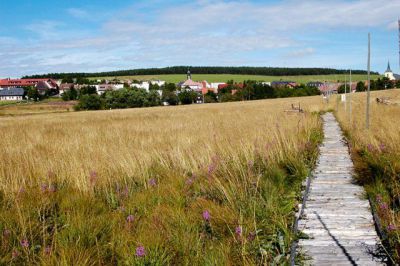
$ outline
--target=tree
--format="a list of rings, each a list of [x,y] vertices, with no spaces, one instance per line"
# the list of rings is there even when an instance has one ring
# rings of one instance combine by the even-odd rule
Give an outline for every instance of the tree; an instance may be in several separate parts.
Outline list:
[[[83,96],[81,95],[86,95],[97,94],[97,91],[95,86],[85,86],[81,88],[79,92],[79,97]]]
[[[179,103],[179,99],[176,93],[176,91],[171,91],[166,88],[164,88],[164,90],[162,92],[162,100],[163,102],[167,102],[170,105],[177,105]]]
[[[29,87],[28,92],[27,90],[27,95],[28,99],[33,99],[35,101],[39,101],[41,97],[37,89],[32,87]]]
[[[188,104],[192,104],[196,99],[197,95],[194,91],[187,87],[187,88],[182,89],[178,96],[179,97],[179,101],[184,105]]]
[[[67,89],[62,95],[62,99],[65,101],[75,100],[78,99],[78,91],[74,88],[73,84],[68,91]]]
[[[365,82],[359,81],[356,86],[356,91],[358,92],[362,92],[366,90],[366,87],[364,83]]]
[[[76,110],[99,110],[104,109],[104,100],[98,95],[82,95],[84,96],[80,97],[79,102],[75,107]]]

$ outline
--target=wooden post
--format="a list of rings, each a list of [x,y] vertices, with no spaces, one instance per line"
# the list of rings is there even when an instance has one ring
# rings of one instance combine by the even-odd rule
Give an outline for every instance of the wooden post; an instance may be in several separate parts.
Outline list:
[[[351,125],[349,125],[351,129],[352,117],[352,106],[351,102],[352,92],[352,75],[351,77],[352,72],[350,68],[350,89],[349,100],[348,98],[349,102],[349,123]]]
[[[370,54],[371,56],[370,46],[371,36],[369,32],[368,35],[368,82],[367,95],[366,112],[366,129],[368,130],[370,126],[370,82],[371,84],[370,77]]]

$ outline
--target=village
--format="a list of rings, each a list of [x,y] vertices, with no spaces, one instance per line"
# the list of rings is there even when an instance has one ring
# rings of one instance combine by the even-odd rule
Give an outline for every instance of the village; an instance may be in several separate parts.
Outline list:
[[[161,100],[163,93],[163,89],[167,85],[166,81],[160,80],[142,80],[120,79],[116,78],[112,80],[90,80],[86,79],[83,83],[76,79],[69,80],[72,82],[66,82],[60,79],[45,78],[29,79],[0,79],[0,101],[17,101],[32,100],[29,95],[28,90],[32,89],[40,96],[61,97],[72,89],[79,91],[83,88],[89,87],[94,88],[97,95],[102,95],[106,92],[117,91],[126,88],[134,88],[143,90],[147,92],[152,91],[157,91]],[[197,95],[194,103],[205,103],[204,96],[210,93],[215,95],[232,85],[229,91],[233,96],[240,90],[245,88],[244,82],[232,84],[228,82],[209,82],[205,80],[201,81],[194,81],[189,69],[186,74],[186,80],[174,84],[176,89],[175,94],[177,95],[184,90],[193,92]],[[315,81],[304,84],[298,84],[297,82],[285,80],[279,80],[270,82],[258,82],[259,84],[276,89],[284,88],[295,89],[302,86],[305,87],[318,89],[319,93],[325,96],[339,93],[356,92],[358,87],[367,87],[367,81],[350,83],[351,82],[337,82]],[[395,87],[398,80],[400,80],[400,75],[394,74],[390,67],[390,62],[382,78],[388,82],[383,87]],[[163,105],[169,105],[168,101],[163,101]],[[366,89],[359,89],[360,92]]]

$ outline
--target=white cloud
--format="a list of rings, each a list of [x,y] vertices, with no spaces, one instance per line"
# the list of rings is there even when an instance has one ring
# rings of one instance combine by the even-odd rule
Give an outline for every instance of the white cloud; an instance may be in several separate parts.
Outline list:
[[[87,32],[57,21],[44,21],[32,23],[24,28],[37,35],[34,40],[22,40],[10,46],[10,40],[0,38],[0,47],[5,55],[14,55],[12,62],[0,58],[0,70],[11,73],[26,74],[40,72],[71,71],[98,71],[108,69],[139,67],[158,67],[181,64],[225,65],[229,64],[252,65],[270,65],[294,58],[298,64],[307,65],[305,58],[313,57],[314,62],[325,62],[316,58],[315,43],[298,36],[312,36],[318,39],[320,34],[361,29],[391,28],[400,8],[400,0],[361,0],[347,1],[291,0],[281,1],[271,4],[236,1],[219,1],[199,0],[192,3],[175,6],[149,9],[147,14],[143,3],[116,12],[101,24],[98,20],[98,28]],[[79,8],[69,8],[66,12],[71,16],[78,18],[88,18],[88,12]]]
[[[78,18],[85,18],[89,17],[89,15],[87,11],[83,9],[77,8],[69,8],[68,10],[67,8],[67,13],[73,17]]]

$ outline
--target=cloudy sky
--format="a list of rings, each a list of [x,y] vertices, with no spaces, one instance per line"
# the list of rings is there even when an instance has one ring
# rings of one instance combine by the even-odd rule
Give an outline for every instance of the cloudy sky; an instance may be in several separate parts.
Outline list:
[[[372,33],[372,70],[384,72],[389,58],[393,70],[399,72],[397,20],[400,15],[400,0],[319,0],[247,1],[173,0],[169,1],[153,0],[56,0],[0,0],[0,77],[18,77],[22,75],[55,72],[89,72],[180,65],[237,66],[321,67],[366,69],[367,39],[368,32]]]

